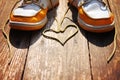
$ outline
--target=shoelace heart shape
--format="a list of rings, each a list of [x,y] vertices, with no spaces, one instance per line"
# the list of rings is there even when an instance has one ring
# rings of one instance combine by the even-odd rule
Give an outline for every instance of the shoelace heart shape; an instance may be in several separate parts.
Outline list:
[[[70,25],[67,25],[63,30],[61,29],[57,31],[56,31],[52,29],[47,29],[43,31],[43,36],[49,39],[50,39],[54,40],[58,42],[62,45],[64,46],[66,42],[70,39],[75,35],[76,35],[78,31],[78,27],[74,24]],[[70,23],[74,23],[73,22],[67,18],[64,19],[67,19],[72,22]],[[69,35],[66,35],[67,34]]]

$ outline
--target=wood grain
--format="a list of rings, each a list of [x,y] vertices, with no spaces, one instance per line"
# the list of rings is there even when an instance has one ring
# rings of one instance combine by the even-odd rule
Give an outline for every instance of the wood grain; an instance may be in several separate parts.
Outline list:
[[[42,31],[39,32],[34,34],[31,40],[31,45],[29,51],[28,58],[27,56],[27,61],[25,69],[24,80],[91,80],[90,66],[89,63],[89,55],[87,45],[87,41],[83,35],[84,33],[84,31],[82,35],[80,31],[63,46],[59,43],[56,41],[50,39],[44,38],[41,34]],[[56,11],[56,16],[59,21],[63,18],[62,17],[67,9],[68,8],[66,0],[60,0],[60,4],[57,10]],[[56,30],[57,26],[57,25],[54,19],[54,15],[53,17],[49,18],[48,24],[46,25],[45,29],[50,27],[51,28]],[[64,27],[68,24],[74,24],[69,22],[71,21],[66,21],[66,19],[63,23],[63,27]],[[66,16],[70,18],[72,18],[72,14],[70,9]],[[47,14],[53,14],[54,11],[52,11]],[[63,34],[66,35],[70,35],[67,33]],[[50,15],[49,15],[47,16],[52,16]]]
[[[114,13],[115,17],[115,26],[117,30],[118,34],[117,35],[118,40],[120,40],[120,25],[119,27],[120,19],[119,20],[120,12],[120,6],[119,8],[120,1],[118,0],[116,0],[112,1],[114,0],[110,0],[108,1],[112,12]]]
[[[4,26],[5,30],[5,31],[10,39],[11,47],[11,54],[7,43],[7,41],[4,35],[3,34],[2,29],[0,31],[0,80],[21,80],[24,68],[26,58],[27,54],[27,52],[29,45],[30,35],[27,31],[27,34],[26,32],[18,31],[10,29],[8,21],[9,21],[9,17],[10,13],[14,7],[14,6],[17,1],[18,0],[1,0],[0,3],[0,28],[3,28]],[[11,55],[14,57],[10,58],[10,56]],[[11,63],[10,61],[11,59]]]
[[[58,30],[57,23],[55,19],[56,18],[57,19],[59,24],[61,22],[64,15],[68,8],[69,6],[70,10],[67,12],[66,16],[74,21],[74,24],[71,20],[65,19],[62,25],[61,29],[65,28],[68,25],[75,25],[79,27],[77,21],[77,9],[72,6],[68,5],[68,1],[66,0],[62,0],[58,1],[60,2],[59,6],[55,8],[50,10],[48,13],[48,22],[45,27],[41,30],[35,31],[21,31],[10,29],[9,24],[9,17],[10,13],[15,6],[13,5],[18,1],[16,0],[0,0],[0,80],[120,80],[120,28],[119,30],[120,20],[119,18],[120,14],[120,10],[119,6],[120,2],[119,0],[106,0],[107,3],[108,1],[108,5],[111,9],[111,10],[115,15],[115,29],[116,27],[118,32],[117,39],[117,48],[115,54],[115,55],[108,65],[107,60],[107,59],[112,51],[113,49],[114,30],[110,32],[100,34],[92,33],[85,31],[80,28],[79,29],[78,33],[70,39],[68,40],[64,46],[62,45],[58,42],[54,40],[46,38],[42,36],[42,32],[46,29],[51,29]],[[11,45],[11,49],[13,56],[10,62],[9,58],[9,54],[10,54],[8,45],[5,36],[4,36],[1,28],[2,28],[5,27],[5,31],[9,37]],[[71,28],[67,30],[69,31],[64,32],[63,36],[67,36],[75,30]],[[58,37],[62,35],[53,34]],[[49,35],[53,35],[52,33]]]

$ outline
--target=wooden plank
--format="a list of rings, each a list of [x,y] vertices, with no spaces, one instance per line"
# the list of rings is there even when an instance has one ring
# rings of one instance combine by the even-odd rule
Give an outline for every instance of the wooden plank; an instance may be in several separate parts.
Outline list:
[[[30,32],[27,32],[27,33],[23,31],[21,31],[11,30],[10,34],[10,36],[11,34],[10,39],[12,46],[11,50],[12,52],[13,57],[10,63],[8,65],[8,59],[4,59],[7,61],[5,68],[3,68],[5,71],[1,77],[3,77],[3,80],[13,80],[11,79],[17,80],[21,80],[22,76],[24,72],[24,68],[27,55],[29,46],[30,38]],[[19,39],[18,37],[19,35]]]
[[[1,0],[0,3],[0,15],[1,13],[3,9],[2,9],[5,4],[6,1]]]
[[[110,55],[111,51],[112,53],[113,48],[114,32],[115,31],[110,31],[112,32],[100,34],[88,33],[87,34],[89,42],[90,58],[91,62],[92,74],[92,79],[95,80],[120,80],[120,68],[119,70],[120,65],[119,60],[120,62],[120,52],[119,47],[118,45],[117,48],[116,53],[114,54],[116,54],[110,62],[111,63],[107,63],[107,59]],[[110,7],[114,7],[113,6],[117,0],[109,0],[107,1],[112,1],[112,4],[110,4]],[[115,27],[120,24],[118,23],[116,23]],[[116,17],[115,20],[118,20],[119,17]],[[118,44],[119,45],[119,43],[117,40]],[[116,9],[115,7],[114,9]]]
[[[110,62],[108,65],[107,60],[107,59],[112,51],[113,47],[112,41],[110,40],[113,40],[114,33],[110,32],[112,33],[100,34],[96,34],[88,33],[89,47],[90,53],[90,57],[92,70],[93,80],[118,80],[115,78],[115,74],[113,73],[114,71],[112,68],[112,67],[114,64]]]
[[[0,3],[0,28],[5,27],[5,31],[10,39],[11,46],[11,50],[12,52],[10,53],[8,45],[5,37],[2,33],[3,33],[1,28],[0,33],[0,80],[21,80],[22,74],[23,74],[24,66],[27,54],[27,52],[29,45],[30,36],[29,32],[18,31],[10,29],[8,22],[10,13],[15,4],[17,0],[1,0]],[[13,53],[13,59],[12,57],[11,61],[10,63],[10,59],[9,55],[12,55]]]
[[[119,46],[120,42],[120,25],[119,27],[120,23],[120,18],[119,20],[120,14],[120,6],[119,8],[120,1],[118,0],[116,0],[112,1],[114,0],[109,0],[110,7],[115,16],[115,27],[117,31],[117,40],[116,44],[117,42],[116,52],[114,58],[113,57],[114,61],[113,59],[114,67],[113,66],[114,70],[117,80],[120,80],[120,71],[119,66],[120,68],[120,62],[119,64],[120,60],[120,44]]]
[[[80,31],[73,37],[63,46],[61,44],[54,40],[48,39],[42,36],[41,34],[42,30],[33,34],[31,42],[31,45],[29,49],[29,53],[27,59],[24,76],[23,80],[91,80],[90,66],[89,61],[89,56],[87,42],[86,38],[84,36],[84,31]],[[62,18],[65,13],[66,9],[68,8],[67,4],[67,0],[60,0],[60,2],[59,6],[56,11],[55,9],[49,12],[48,19],[49,17],[48,23],[45,28],[51,28],[56,30],[57,27],[56,26],[57,24],[55,20],[54,21],[54,17],[55,15],[60,22]],[[67,15],[70,18],[72,18],[72,16],[76,16],[71,13],[74,12],[75,13],[76,13],[76,9],[72,9],[72,11],[70,9]],[[69,24],[73,24],[72,22],[68,21],[64,21],[63,25],[64,25],[65,28],[65,25]],[[65,33],[64,35],[69,35],[69,33]],[[56,16],[55,14],[56,12]]]
[[[118,34],[117,35],[118,40],[120,40],[120,26],[119,25],[120,21],[119,16],[120,18],[120,6],[119,8],[120,1],[118,0],[116,0],[112,1],[114,0],[109,0],[109,4],[111,9],[115,16],[115,26],[117,30]]]

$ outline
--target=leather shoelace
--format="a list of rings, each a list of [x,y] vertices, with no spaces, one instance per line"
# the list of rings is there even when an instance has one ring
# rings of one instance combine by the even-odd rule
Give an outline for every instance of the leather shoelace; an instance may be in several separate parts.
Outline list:
[[[12,59],[14,54],[13,53],[11,49],[12,47],[10,41],[9,35],[6,33],[5,29],[6,25],[4,26],[1,28],[0,28],[2,31],[2,33],[7,42],[8,48],[9,48],[8,61],[8,65],[10,63]],[[13,7],[11,11],[12,12],[14,8],[21,0],[20,0],[16,2]],[[9,20],[8,18],[8,21],[5,23],[8,24]]]
[[[4,37],[7,42],[8,48],[9,48],[8,61],[8,65],[10,63],[13,56],[11,49],[12,48],[9,37],[5,30],[5,27],[7,26],[4,26],[1,28],[2,32],[2,33]],[[6,25],[7,23],[8,23],[7,21]]]
[[[115,54],[117,45],[117,28],[115,26],[115,31],[113,44],[114,46],[112,51],[110,55],[107,60],[107,63],[109,63],[112,59]]]

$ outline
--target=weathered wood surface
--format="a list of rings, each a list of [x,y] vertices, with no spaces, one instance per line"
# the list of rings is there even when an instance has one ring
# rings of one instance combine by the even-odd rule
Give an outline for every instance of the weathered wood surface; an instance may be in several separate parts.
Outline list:
[[[98,34],[87,32],[79,28],[79,30],[77,34],[69,40],[67,42],[64,46],[54,40],[48,39],[42,36],[43,29],[44,30],[50,28],[57,30],[57,24],[55,20],[54,21],[55,16],[59,22],[59,24],[61,20],[69,6],[68,5],[68,1],[66,0],[60,0],[60,2],[59,6],[55,8],[48,12],[48,22],[45,27],[41,30],[30,32],[21,31],[13,30],[9,28],[8,19],[9,21],[9,15],[14,6],[14,4],[18,1],[16,0],[0,0],[0,80],[120,80],[120,45],[119,47],[120,41],[120,21],[119,17],[120,13],[120,9],[119,7],[120,1],[118,0],[109,0],[107,1],[112,11],[115,15],[115,28],[116,26],[118,32],[117,41],[117,48],[115,54],[115,55],[112,60],[108,65],[107,60],[107,59],[110,54],[112,51],[113,47],[114,31],[112,31],[108,33]],[[71,7],[66,16],[73,20],[76,24],[77,26],[77,9],[73,7]],[[5,27],[5,30],[9,37],[11,45],[11,49],[13,56],[10,63],[9,54],[9,48],[5,37],[2,32],[2,27]],[[75,24],[69,20],[65,19],[62,25],[62,29],[63,28],[68,24]],[[63,34],[68,35],[69,35],[67,31]],[[74,32],[73,28],[70,32]],[[57,36],[59,35],[54,35]]]
[[[1,27],[0,34],[0,80],[20,80],[22,76],[24,69],[26,57],[29,45],[30,39],[30,33],[26,32],[17,31],[13,30],[10,29],[8,23],[10,13],[13,8],[15,4],[18,0],[0,0],[0,29]],[[11,47],[12,45],[11,49],[11,53],[13,54],[10,54],[10,52],[6,39],[3,35],[2,32],[2,28],[5,27],[5,30],[8,35],[9,39],[10,37]],[[10,55],[13,55],[13,57],[14,58],[10,59]],[[11,63],[10,61],[11,60]]]

